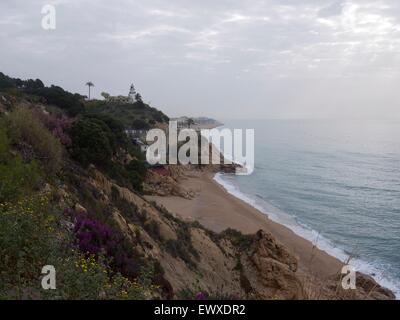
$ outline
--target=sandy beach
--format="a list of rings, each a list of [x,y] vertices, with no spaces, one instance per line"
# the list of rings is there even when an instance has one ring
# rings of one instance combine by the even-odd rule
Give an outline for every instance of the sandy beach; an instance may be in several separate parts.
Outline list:
[[[220,232],[228,228],[232,228],[240,231],[246,234],[254,233],[261,229],[271,233],[280,242],[295,254],[299,261],[299,273],[304,272],[313,274],[322,279],[337,274],[343,264],[336,258],[317,248],[309,241],[299,236],[288,228],[269,219],[267,215],[263,213],[241,200],[228,193],[223,187],[213,180],[214,173],[206,172],[190,171],[181,181],[182,187],[195,191],[195,197],[189,200],[181,197],[173,196],[162,197],[160,196],[147,196],[146,198],[166,207],[169,211],[178,215],[186,220],[194,220],[199,222],[206,227],[216,232]]]

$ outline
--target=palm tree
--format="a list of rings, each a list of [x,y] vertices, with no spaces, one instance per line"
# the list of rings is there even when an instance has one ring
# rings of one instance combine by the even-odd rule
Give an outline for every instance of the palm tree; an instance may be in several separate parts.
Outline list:
[[[88,97],[90,101],[90,97],[91,87],[94,87],[94,84],[90,81],[89,81],[85,84],[88,86],[89,90],[89,96]]]

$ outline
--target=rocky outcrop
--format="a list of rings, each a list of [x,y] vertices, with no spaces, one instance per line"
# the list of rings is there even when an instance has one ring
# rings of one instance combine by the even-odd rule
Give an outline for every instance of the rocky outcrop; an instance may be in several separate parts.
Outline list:
[[[260,230],[254,237],[253,242],[247,252],[243,253],[240,260],[243,266],[242,274],[242,278],[244,277],[248,280],[249,290],[254,298],[263,299],[298,299],[303,298],[302,293],[302,286],[300,281],[296,274],[297,268],[297,260],[292,254],[287,251],[285,247],[278,243],[274,237],[270,234]]]
[[[182,197],[188,199],[193,198],[194,192],[190,190],[187,190],[179,184],[179,180],[182,175],[182,173],[178,166],[164,166],[162,173],[150,169],[147,173],[144,185],[144,192],[145,194],[161,196],[167,196],[169,195]]]
[[[387,299],[391,300],[396,298],[394,294],[390,290],[379,285],[372,277],[358,272],[356,275],[356,283],[358,288],[361,292],[361,296],[369,299],[378,300],[387,300]]]
[[[383,287],[374,280],[371,276],[358,272],[357,271],[355,281],[356,289],[350,289],[344,290],[341,285],[343,276],[339,274],[325,280],[321,285],[321,291],[323,291],[322,297],[328,299],[351,300],[393,300],[397,297],[388,289]]]

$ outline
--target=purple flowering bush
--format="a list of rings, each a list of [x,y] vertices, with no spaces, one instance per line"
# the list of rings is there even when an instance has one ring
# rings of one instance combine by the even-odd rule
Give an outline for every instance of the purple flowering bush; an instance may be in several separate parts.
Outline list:
[[[68,215],[72,214],[75,221],[74,227],[75,243],[83,254],[98,256],[103,255],[109,262],[110,267],[115,271],[130,278],[136,278],[140,273],[142,260],[139,256],[126,241],[121,233],[103,222],[87,214],[79,213],[70,210]]]
[[[40,111],[36,111],[36,115],[48,130],[57,138],[58,138],[61,143],[66,146],[69,146],[73,143],[70,137],[66,132],[71,128],[74,120],[63,115],[59,116],[54,115],[45,113]]]
[[[74,228],[74,232],[77,240],[77,243],[81,251],[85,253],[97,255],[103,251],[108,255],[112,254],[116,247],[117,241],[116,237],[111,228],[97,220],[92,219],[85,215],[80,214],[76,218],[76,223]]]

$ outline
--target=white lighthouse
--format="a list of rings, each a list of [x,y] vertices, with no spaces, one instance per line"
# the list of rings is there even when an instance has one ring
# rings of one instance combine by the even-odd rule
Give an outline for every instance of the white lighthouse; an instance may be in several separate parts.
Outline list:
[[[135,88],[133,84],[131,84],[130,90],[129,92],[128,99],[130,103],[134,103],[135,99],[136,92]]]

